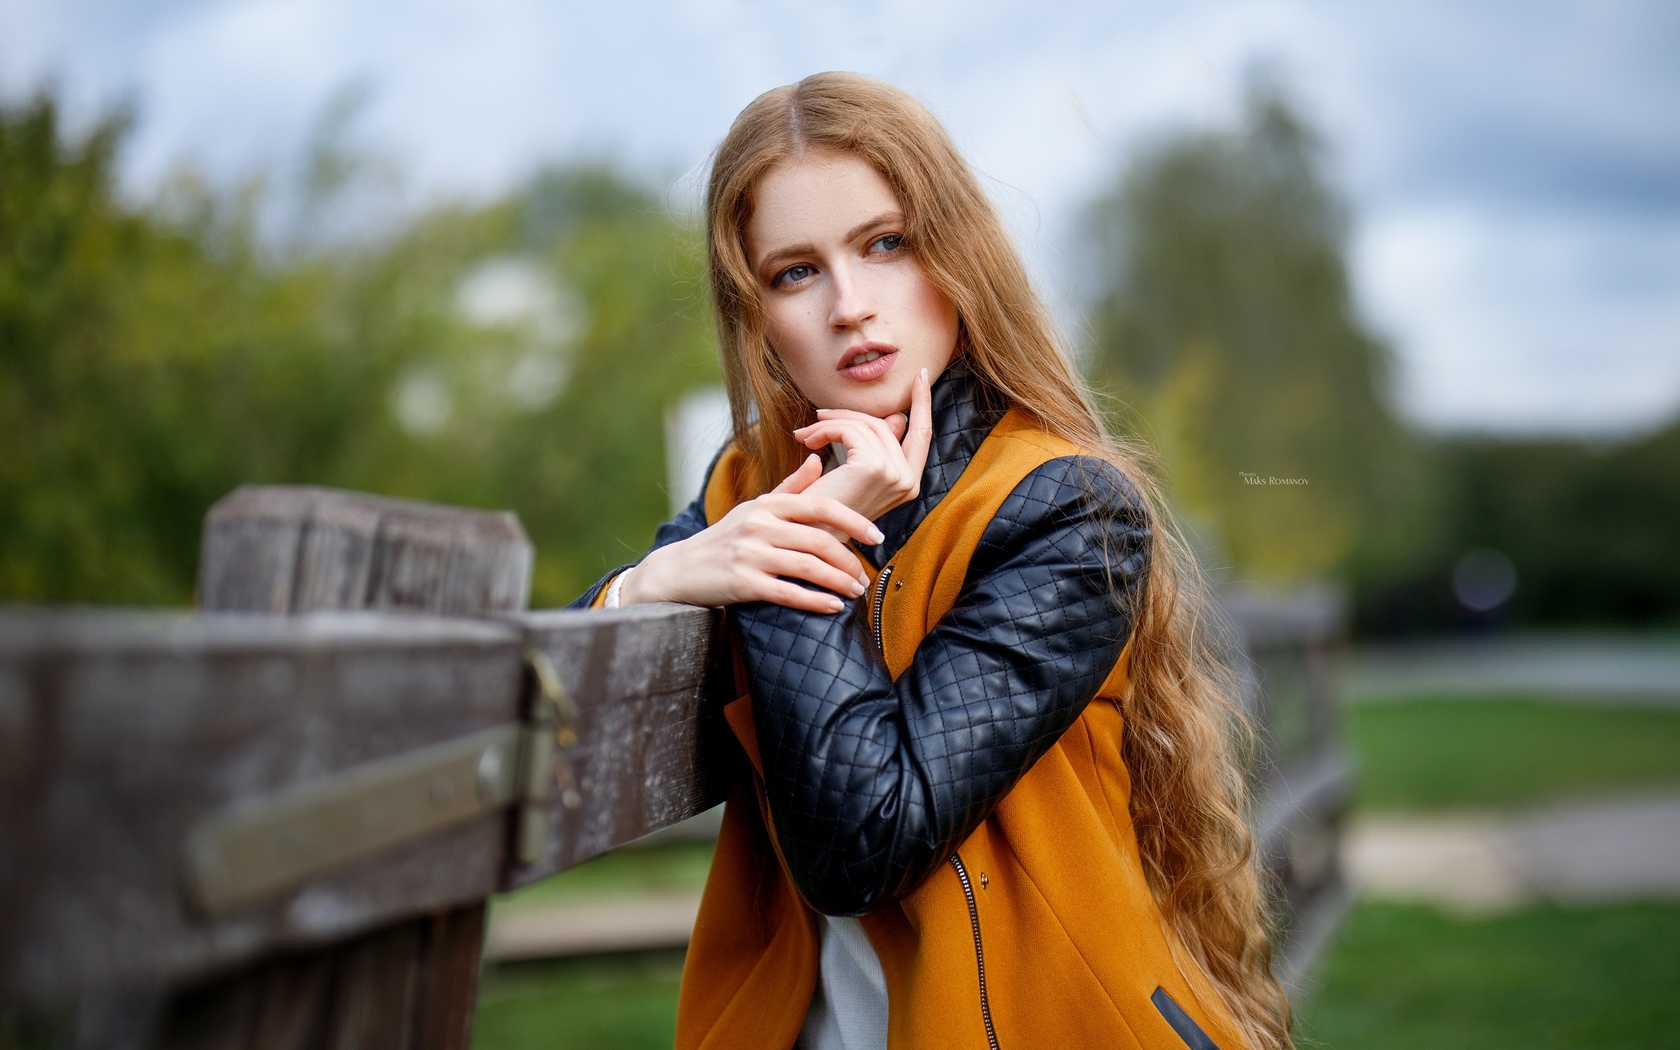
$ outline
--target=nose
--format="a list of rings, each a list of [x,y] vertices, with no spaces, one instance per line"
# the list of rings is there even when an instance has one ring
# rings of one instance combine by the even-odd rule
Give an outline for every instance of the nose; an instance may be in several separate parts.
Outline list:
[[[837,331],[858,327],[875,316],[873,301],[866,284],[852,266],[835,266],[831,271],[831,285],[833,292],[830,314],[830,326]]]

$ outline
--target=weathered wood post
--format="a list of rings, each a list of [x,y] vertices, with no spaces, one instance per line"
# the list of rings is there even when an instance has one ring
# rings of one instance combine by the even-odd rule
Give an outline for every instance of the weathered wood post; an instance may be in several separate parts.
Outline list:
[[[533,550],[516,517],[324,489],[247,486],[218,501],[206,518],[198,587],[200,612],[296,614],[326,609],[408,611],[455,616],[482,616],[518,612],[528,603]],[[338,945],[274,958],[174,996],[164,1019],[159,1047],[285,1050],[323,1047],[390,1048],[394,1050],[466,1050],[469,1040],[484,922],[484,901],[401,921]]]
[[[202,616],[170,611],[0,608],[0,1048],[187,1050],[191,1048],[464,1048],[469,1030],[486,898],[545,877],[721,802],[728,771],[712,758],[724,731],[718,709],[733,693],[712,610],[656,605],[609,612],[524,612],[531,551],[514,518],[327,491],[257,488],[238,491],[210,513],[201,565]]]
[[[1249,713],[1260,735],[1260,750],[1254,771],[1258,803],[1251,818],[1261,858],[1271,876],[1280,933],[1274,967],[1288,988],[1296,988],[1334,932],[1352,898],[1340,870],[1339,832],[1351,801],[1354,770],[1336,724],[1337,689],[1334,668],[1346,629],[1347,615],[1339,591],[1310,587],[1280,595],[1237,590],[1224,594],[1224,604],[1242,639],[1247,674]]]

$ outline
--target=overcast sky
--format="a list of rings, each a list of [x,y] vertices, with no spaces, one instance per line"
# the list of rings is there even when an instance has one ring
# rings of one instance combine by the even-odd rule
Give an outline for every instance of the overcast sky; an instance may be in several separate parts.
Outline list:
[[[494,195],[548,162],[603,155],[663,187],[686,173],[689,188],[735,113],[758,92],[825,68],[849,68],[891,80],[927,101],[990,184],[1048,296],[1073,326],[1075,212],[1141,144],[1177,127],[1229,123],[1256,62],[1277,70],[1330,146],[1330,176],[1354,209],[1351,258],[1362,311],[1398,353],[1400,406],[1412,419],[1439,428],[1624,433],[1680,413],[1680,5],[1666,0],[1344,3],[1291,0],[1028,3],[957,2],[754,4],[717,0],[568,4],[544,0],[419,0],[387,4],[333,0],[0,0],[0,96],[15,100],[50,81],[79,120],[127,100],[140,116],[126,159],[125,181],[140,196],[182,162],[227,182],[295,160],[331,97],[352,85],[366,92],[355,141],[400,162],[412,196]]]

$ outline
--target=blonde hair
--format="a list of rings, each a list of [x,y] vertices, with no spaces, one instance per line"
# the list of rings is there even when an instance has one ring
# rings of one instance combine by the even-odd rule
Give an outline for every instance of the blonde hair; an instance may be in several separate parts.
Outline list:
[[[755,186],[772,168],[815,151],[854,156],[870,164],[892,188],[905,212],[904,238],[929,280],[957,307],[958,349],[978,377],[1047,428],[1122,469],[1149,504],[1153,538],[1148,574],[1134,613],[1123,757],[1132,782],[1131,811],[1145,872],[1163,915],[1196,964],[1219,990],[1234,1022],[1256,1050],[1290,1046],[1288,1005],[1270,970],[1270,940],[1251,836],[1244,819],[1245,783],[1234,752],[1247,728],[1233,677],[1223,661],[1197,564],[1172,523],[1143,447],[1110,436],[1084,384],[1060,349],[1054,329],[992,205],[939,122],[915,99],[890,85],[856,74],[828,72],[764,93],[742,110],[716,154],[707,194],[708,273],[737,443],[759,467],[758,490],[765,491],[795,469],[807,451],[789,433],[816,417],[768,342],[759,285],[744,250]]]

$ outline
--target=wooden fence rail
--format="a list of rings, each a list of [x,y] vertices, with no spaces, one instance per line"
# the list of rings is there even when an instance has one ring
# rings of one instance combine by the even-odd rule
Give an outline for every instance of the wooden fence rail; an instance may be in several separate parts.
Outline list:
[[[608,612],[525,612],[532,550],[515,518],[317,489],[241,488],[207,516],[197,614],[23,609],[0,616],[0,1045],[151,1048],[381,1047],[462,1050],[468,1044],[486,897],[542,878],[709,808],[722,799],[720,707],[727,691],[714,611],[661,605]],[[1328,665],[1340,624],[1333,603],[1314,600],[1287,609],[1235,606],[1255,658],[1255,711],[1273,730],[1264,770],[1268,801],[1256,815],[1266,857],[1281,881],[1291,960],[1308,952],[1339,901],[1333,833],[1346,797],[1347,772],[1334,745]]]

